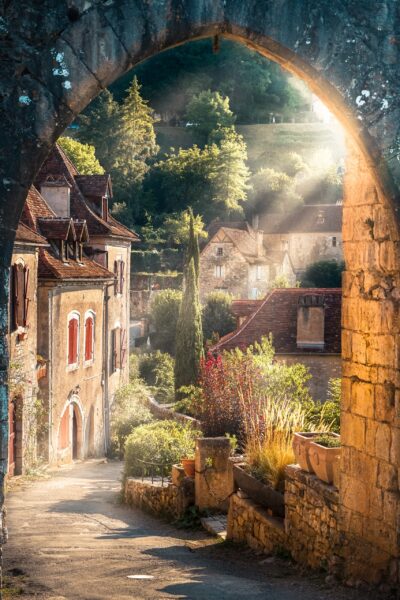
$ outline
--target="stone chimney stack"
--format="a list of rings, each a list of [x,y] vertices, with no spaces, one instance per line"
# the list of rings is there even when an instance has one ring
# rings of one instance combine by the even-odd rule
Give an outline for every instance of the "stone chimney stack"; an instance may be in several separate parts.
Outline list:
[[[324,347],[324,324],[325,318],[324,299],[324,295],[308,294],[300,297],[297,312],[297,347],[300,349],[318,349],[322,350]]]
[[[40,191],[41,194],[55,214],[60,217],[70,217],[70,189],[71,187],[64,176],[48,176],[46,180],[42,183]]]
[[[261,257],[265,255],[264,246],[264,232],[260,230],[255,230],[256,239],[257,257]]]

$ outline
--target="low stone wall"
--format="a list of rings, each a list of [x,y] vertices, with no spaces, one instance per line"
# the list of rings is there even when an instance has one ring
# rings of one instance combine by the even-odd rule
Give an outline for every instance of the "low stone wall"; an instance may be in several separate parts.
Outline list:
[[[178,485],[170,482],[165,482],[162,484],[161,480],[154,480],[152,484],[151,479],[127,478],[125,485],[125,502],[152,514],[169,518],[178,519],[185,513],[187,507],[194,504],[194,480],[186,477],[182,477]]]
[[[339,547],[338,514],[339,493],[337,489],[324,483],[315,476],[303,471],[296,465],[290,465],[286,470],[285,493],[285,520],[270,516],[268,511],[248,498],[241,489],[231,497],[228,518],[227,538],[239,542],[244,542],[255,550],[271,553],[284,549],[290,552],[294,560],[313,568],[324,568],[336,575],[340,575],[341,560],[335,553],[335,549]]]
[[[283,519],[270,516],[264,508],[247,498],[245,494],[241,490],[231,496],[228,518],[227,535],[227,539],[237,542],[245,543],[254,550],[268,553],[273,553],[281,550],[287,548],[287,536],[285,531]]]
[[[302,470],[296,465],[290,465],[286,470],[285,495],[285,508],[286,512],[285,525],[288,541],[288,547],[294,560],[314,568],[326,568],[331,572],[335,572],[339,558],[333,553],[339,542],[338,518],[339,493],[337,489],[323,482],[316,477]]]

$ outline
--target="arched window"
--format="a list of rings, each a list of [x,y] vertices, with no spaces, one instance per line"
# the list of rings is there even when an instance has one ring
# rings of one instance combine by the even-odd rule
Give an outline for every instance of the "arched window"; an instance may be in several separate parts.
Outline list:
[[[74,311],[68,315],[68,367],[77,367],[78,363],[79,351],[79,331],[80,317],[79,313]]]
[[[93,361],[94,357],[94,345],[95,337],[94,339],[95,327],[95,313],[92,311],[88,311],[85,315],[85,363]]]

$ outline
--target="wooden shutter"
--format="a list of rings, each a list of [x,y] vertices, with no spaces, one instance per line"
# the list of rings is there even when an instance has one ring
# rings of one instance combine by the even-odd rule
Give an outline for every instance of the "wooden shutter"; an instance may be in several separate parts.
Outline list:
[[[122,294],[124,290],[124,280],[125,282],[124,273],[125,265],[124,261],[121,260],[120,263],[120,293]]]
[[[29,282],[29,267],[25,266],[24,269],[24,295],[23,299],[24,307],[24,327],[27,327],[28,323],[28,319],[29,305],[30,300],[28,296]]]
[[[122,329],[118,328],[114,331],[116,331],[115,339],[116,345],[115,344],[116,364],[116,368],[120,369],[121,367],[121,330]]]
[[[116,331],[114,328],[111,332],[111,373],[115,372],[116,368]]]
[[[10,295],[11,303],[10,308],[11,326],[11,330],[14,331],[17,329],[17,267],[14,263],[11,268],[10,281]]]
[[[15,324],[17,328],[24,325],[25,319],[25,273],[23,265],[17,264],[19,265],[15,265],[14,289],[15,293],[14,295],[15,305]]]
[[[69,321],[68,330],[68,351],[69,349],[68,356],[68,364],[74,364],[77,362],[78,344],[78,319],[74,317]]]
[[[127,350],[127,335],[126,329],[121,329],[120,332],[121,338],[121,342],[120,347],[121,345],[121,351],[120,368],[124,367]]]
[[[119,276],[119,267],[118,262],[120,261],[115,260],[114,263],[114,274],[115,278],[114,285],[114,292],[115,296],[118,292]]]
[[[94,327],[93,318],[91,316],[86,319],[85,324],[85,360],[88,361],[93,359],[93,339]]]

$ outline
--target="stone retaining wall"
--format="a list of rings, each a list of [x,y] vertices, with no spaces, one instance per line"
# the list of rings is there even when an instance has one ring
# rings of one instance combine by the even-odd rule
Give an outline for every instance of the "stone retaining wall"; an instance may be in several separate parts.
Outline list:
[[[237,542],[244,542],[255,550],[271,553],[284,549],[288,551],[296,561],[312,568],[324,568],[337,575],[342,560],[334,554],[339,542],[338,521],[339,493],[337,489],[324,483],[315,476],[303,471],[296,464],[286,468],[285,496],[285,520],[270,516],[268,510],[249,499],[241,489],[231,497],[228,518],[227,538]]]
[[[227,535],[227,539],[237,542],[245,543],[254,550],[269,553],[274,553],[287,547],[287,536],[284,527],[283,519],[270,516],[264,508],[247,498],[244,492],[240,491],[231,496],[228,518]]]
[[[330,572],[334,572],[338,563],[338,559],[334,554],[334,548],[337,547],[339,535],[338,531],[339,527],[338,522],[339,494],[338,490],[332,486],[326,484],[313,475],[302,470],[296,465],[290,465],[286,470],[285,495],[285,526],[288,542],[288,548],[296,561],[314,568],[327,568]]]
[[[159,404],[153,397],[147,396],[145,400],[147,406],[151,413],[156,419],[165,420],[174,420],[180,423],[184,424],[188,424],[192,425],[195,429],[201,429],[200,422],[196,419],[187,415],[173,411],[170,407],[171,406]]]
[[[184,477],[179,485],[164,481],[164,484],[156,480],[152,483],[150,479],[128,478],[125,484],[125,502],[129,504],[156,515],[176,519],[180,518],[185,512],[188,506],[194,504],[194,480]]]

